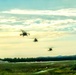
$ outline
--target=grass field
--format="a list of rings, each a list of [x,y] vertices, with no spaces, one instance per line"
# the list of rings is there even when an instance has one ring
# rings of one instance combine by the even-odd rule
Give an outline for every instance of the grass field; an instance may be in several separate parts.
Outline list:
[[[0,75],[76,75],[76,61],[72,60],[73,61],[57,61],[43,62],[33,62],[19,63],[0,63]]]

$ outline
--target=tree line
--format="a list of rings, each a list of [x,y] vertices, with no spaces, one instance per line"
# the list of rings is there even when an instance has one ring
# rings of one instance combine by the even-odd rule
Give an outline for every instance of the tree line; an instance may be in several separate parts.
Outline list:
[[[35,62],[48,61],[57,61],[70,60],[76,60],[76,55],[72,55],[74,56],[62,56],[50,57],[43,57],[31,58],[6,58],[0,59],[2,61],[15,62]]]

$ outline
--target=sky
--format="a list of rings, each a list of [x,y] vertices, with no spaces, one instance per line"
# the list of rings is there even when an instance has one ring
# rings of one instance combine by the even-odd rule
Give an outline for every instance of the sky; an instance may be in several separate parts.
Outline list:
[[[5,10],[17,8],[24,9],[36,9],[37,10],[38,9],[43,10],[54,9],[58,9],[63,8],[61,9],[66,8],[75,8],[76,7],[75,3],[76,5],[76,1],[74,0],[0,0],[0,10]]]
[[[0,0],[0,58],[12,57],[39,57],[52,56],[69,55],[76,55],[76,46],[75,48],[76,40],[76,6],[76,0]],[[25,30],[26,32],[30,33],[30,36],[21,37],[20,35],[21,33],[21,29]],[[35,43],[34,41],[33,43],[34,38],[37,38],[39,41]],[[51,46],[53,49],[53,51],[49,52],[48,50]]]

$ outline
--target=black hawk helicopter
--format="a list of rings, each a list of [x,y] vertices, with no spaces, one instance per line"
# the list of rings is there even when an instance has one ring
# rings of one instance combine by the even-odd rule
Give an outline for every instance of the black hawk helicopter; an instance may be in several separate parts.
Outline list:
[[[38,39],[36,38],[35,37],[34,42],[38,42]]]
[[[20,31],[22,31],[22,34],[19,35],[24,37],[25,36],[31,35],[23,30]]]
[[[53,50],[51,46],[48,51],[52,51]]]

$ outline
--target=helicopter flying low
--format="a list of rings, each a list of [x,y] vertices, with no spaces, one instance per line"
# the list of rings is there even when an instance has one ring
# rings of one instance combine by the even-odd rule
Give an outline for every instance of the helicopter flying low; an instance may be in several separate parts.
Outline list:
[[[31,35],[30,34],[21,29],[22,32],[23,33],[19,35],[22,36],[24,37],[25,36]]]

